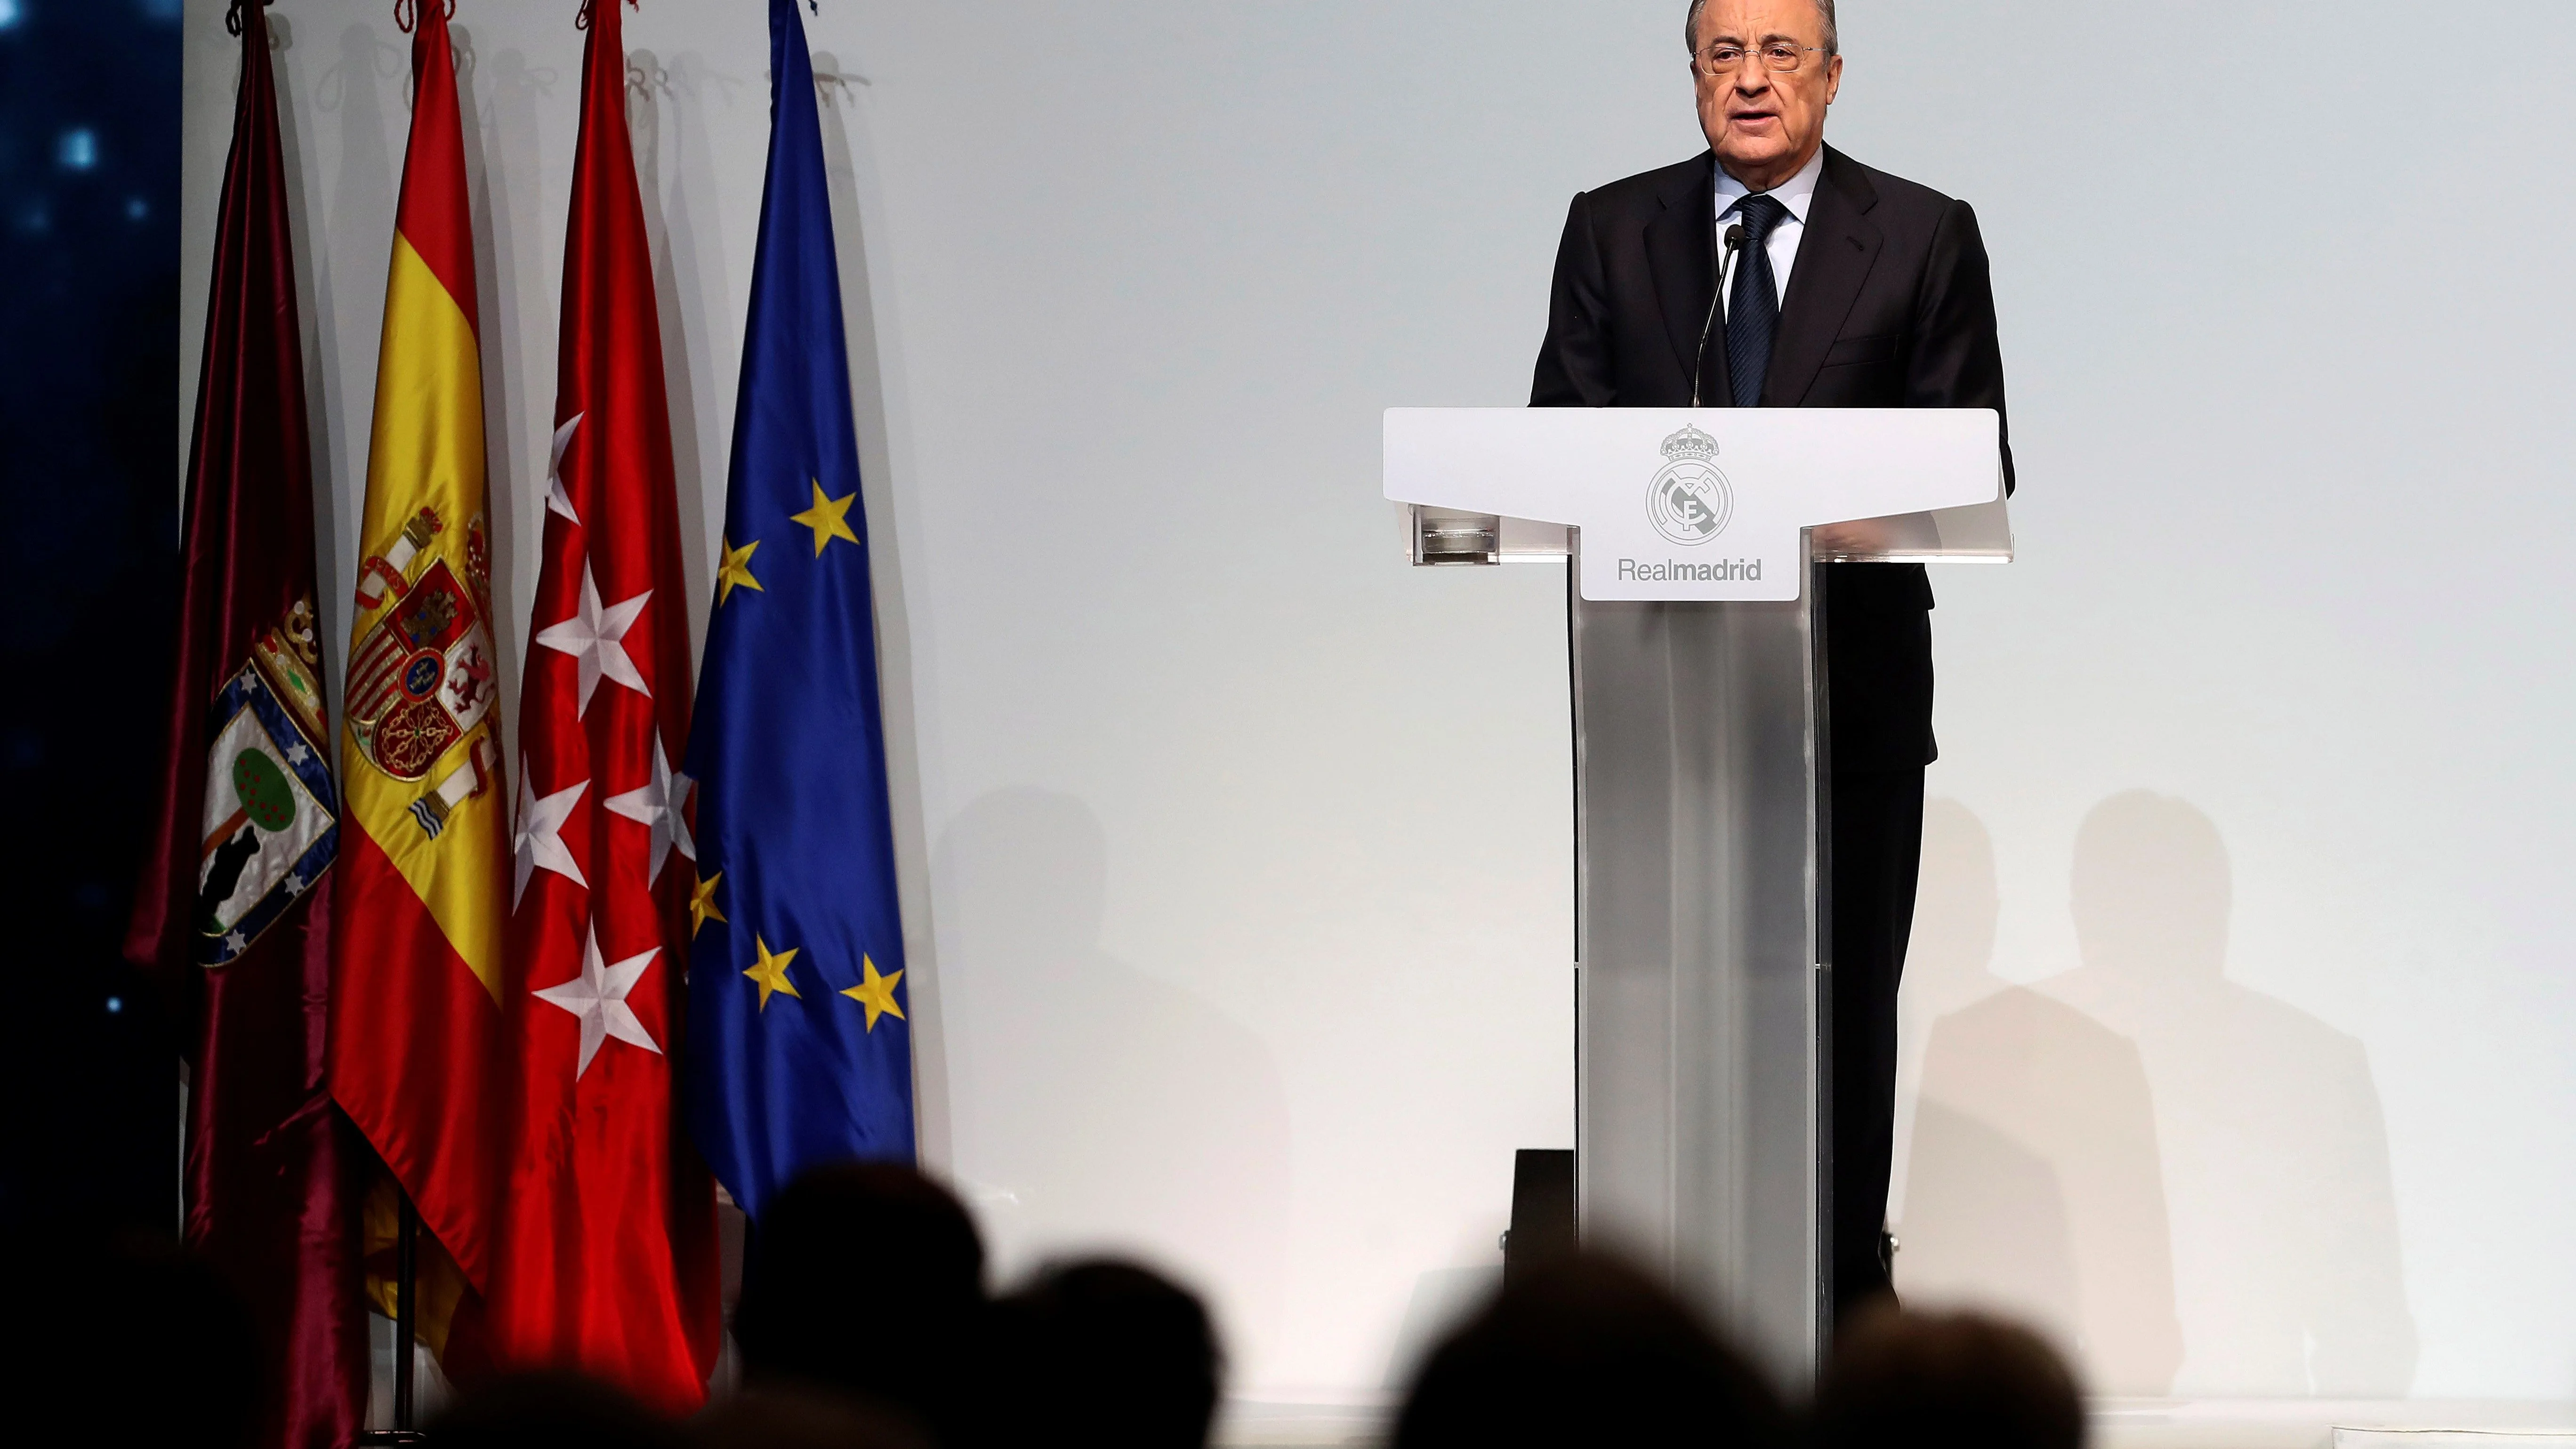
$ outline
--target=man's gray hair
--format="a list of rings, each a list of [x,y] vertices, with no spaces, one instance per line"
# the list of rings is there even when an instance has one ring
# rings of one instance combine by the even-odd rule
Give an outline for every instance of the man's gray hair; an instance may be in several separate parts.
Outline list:
[[[1822,24],[1824,47],[1829,55],[1838,54],[1838,32],[1835,13],[1835,0],[1814,0]],[[1685,22],[1685,48],[1695,55],[1697,50],[1696,22],[1708,0],[1691,0]]]

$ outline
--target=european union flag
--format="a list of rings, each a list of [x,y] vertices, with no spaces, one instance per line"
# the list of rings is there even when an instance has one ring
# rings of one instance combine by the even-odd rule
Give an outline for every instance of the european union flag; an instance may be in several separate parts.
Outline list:
[[[830,1160],[914,1158],[911,1053],[875,650],[871,587],[836,260],[810,57],[793,0],[771,0],[772,137],[757,242],[715,599],[686,770],[698,783],[689,1033],[691,1125],[699,1148],[737,1202],[754,1215],[804,1168]]]

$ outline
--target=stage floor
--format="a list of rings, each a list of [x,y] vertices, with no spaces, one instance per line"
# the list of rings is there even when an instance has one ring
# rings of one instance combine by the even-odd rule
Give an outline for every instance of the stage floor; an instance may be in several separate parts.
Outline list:
[[[2524,1401],[2385,1400],[2104,1400],[2093,1403],[2095,1449],[2451,1449],[2455,1446],[2507,1449],[2511,1446],[2576,1446],[2576,1404]]]
[[[2554,1446],[2576,1449],[2576,1403],[2518,1401],[2372,1400],[2161,1400],[2103,1399],[2093,1403],[2093,1449],[2526,1449]],[[1391,1399],[1361,1402],[1228,1401],[1214,1440],[1223,1449],[1362,1449],[1384,1443],[1396,1405]]]

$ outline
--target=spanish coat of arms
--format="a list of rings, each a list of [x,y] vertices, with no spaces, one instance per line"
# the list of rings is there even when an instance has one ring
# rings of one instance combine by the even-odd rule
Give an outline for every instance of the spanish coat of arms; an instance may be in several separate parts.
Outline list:
[[[462,580],[442,556],[411,573],[428,538],[445,528],[433,510],[424,507],[385,555],[367,560],[358,599],[362,607],[382,606],[382,614],[360,642],[350,662],[346,712],[352,739],[362,759],[394,780],[422,781],[444,755],[490,713],[498,693],[495,653],[488,621],[488,549],[480,515],[469,523]],[[482,788],[489,763],[470,756],[413,810],[425,831],[435,838],[449,806]]]

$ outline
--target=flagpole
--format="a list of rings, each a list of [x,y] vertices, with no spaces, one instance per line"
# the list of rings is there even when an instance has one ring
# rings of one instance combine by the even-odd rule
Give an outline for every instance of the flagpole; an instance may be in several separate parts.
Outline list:
[[[415,1429],[416,1288],[418,1213],[408,1193],[398,1191],[397,1266],[395,1297],[394,1430],[401,1435]]]

